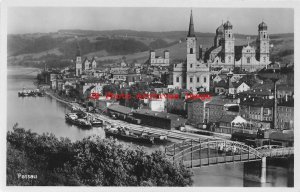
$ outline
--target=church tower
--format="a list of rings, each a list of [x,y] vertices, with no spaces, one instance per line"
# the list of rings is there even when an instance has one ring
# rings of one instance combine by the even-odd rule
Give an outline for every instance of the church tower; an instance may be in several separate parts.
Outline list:
[[[191,10],[190,21],[188,34],[186,39],[187,41],[187,71],[194,71],[195,67],[196,59],[196,38],[194,30],[193,17],[192,12]]]
[[[75,64],[76,76],[80,76],[82,73],[82,61],[79,45],[77,41],[77,46],[76,57]]]
[[[232,24],[228,21],[223,25],[224,27],[224,40],[223,45],[224,53],[224,59],[226,64],[232,64],[233,66],[235,58],[234,57],[234,40],[235,40],[233,35],[232,28],[233,28]]]
[[[258,30],[257,47],[257,60],[261,61],[260,62],[260,64],[269,64],[269,36],[267,31],[267,27],[266,23],[263,22],[258,25]]]

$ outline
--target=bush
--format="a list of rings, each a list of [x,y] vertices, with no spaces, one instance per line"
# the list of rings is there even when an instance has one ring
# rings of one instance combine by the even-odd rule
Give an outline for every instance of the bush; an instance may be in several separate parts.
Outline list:
[[[110,139],[102,139],[98,136],[89,137],[77,142],[72,142],[68,139],[64,138],[57,139],[53,134],[47,134],[39,135],[23,129],[14,127],[13,131],[7,133],[8,150],[7,155],[7,185],[67,185],[72,186],[77,185],[100,186],[187,186],[192,184],[191,176],[191,172],[181,165],[173,165],[160,150],[150,154],[146,153],[142,148],[134,149],[126,148],[116,140]],[[38,174],[37,179],[30,182],[21,180],[16,177],[17,173],[30,174]]]

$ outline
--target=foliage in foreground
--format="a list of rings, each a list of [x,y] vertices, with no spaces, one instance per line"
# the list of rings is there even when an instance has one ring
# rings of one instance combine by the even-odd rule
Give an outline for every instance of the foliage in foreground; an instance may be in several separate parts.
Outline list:
[[[51,134],[47,134],[39,135],[30,131],[26,131],[21,128],[15,128],[7,133],[7,185],[63,185],[114,186],[187,186],[192,184],[191,176],[191,172],[181,165],[173,165],[167,160],[162,152],[158,151],[149,154],[140,149],[132,149],[126,148],[115,140],[111,139],[101,139],[97,136],[89,137],[77,142],[72,142],[66,138],[57,138]],[[22,179],[17,177],[19,173],[24,174],[37,175],[37,179]]]

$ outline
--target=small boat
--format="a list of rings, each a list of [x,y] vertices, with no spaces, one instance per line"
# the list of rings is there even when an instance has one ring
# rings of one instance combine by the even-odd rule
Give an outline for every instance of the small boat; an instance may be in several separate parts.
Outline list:
[[[92,124],[88,121],[84,119],[78,119],[75,121],[75,125],[76,124],[81,127],[84,128],[92,128]]]
[[[68,122],[75,124],[75,123],[78,118],[79,117],[75,114],[77,113],[69,113],[65,115],[65,120]]]
[[[92,125],[92,126],[96,127],[100,127],[103,126],[103,121],[101,120],[95,119],[90,121]]]
[[[123,127],[119,127],[115,128],[105,128],[104,130],[107,137],[111,136],[117,138],[131,141],[136,142],[138,142],[150,144],[154,144],[154,137],[147,134],[148,133],[143,133],[139,135],[135,134],[128,129],[129,128]]]
[[[40,92],[40,91],[35,94],[40,97],[46,96],[45,95],[45,93],[44,92]]]
[[[165,135],[157,135],[159,136],[154,136],[154,141],[156,144],[161,143],[168,143],[169,141],[167,136]]]
[[[92,124],[88,121],[85,119],[80,117],[80,115],[79,117],[77,113],[69,113],[65,115],[65,118],[66,122],[76,125],[82,128],[92,128]]]
[[[30,96],[34,97],[39,96],[41,97],[44,96],[44,93],[42,92],[38,89],[32,90],[23,88],[21,91],[18,91],[18,96],[21,97],[25,97]]]

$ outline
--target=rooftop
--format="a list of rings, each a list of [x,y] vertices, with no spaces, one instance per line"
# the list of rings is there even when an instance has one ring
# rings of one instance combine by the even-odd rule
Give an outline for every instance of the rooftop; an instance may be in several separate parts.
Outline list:
[[[113,104],[108,107],[109,110],[125,114],[130,114],[132,112],[131,108],[126,107],[118,104]]]
[[[273,107],[274,101],[273,99],[269,99],[257,98],[243,98],[245,99],[241,99],[240,104],[241,105],[251,106],[256,107],[264,107],[269,108]]]
[[[294,107],[294,99],[291,99],[287,101],[285,100],[279,100],[278,102],[278,106],[293,107]]]
[[[236,104],[237,102],[238,101],[234,99],[230,99],[223,96],[213,96],[211,101],[208,102],[207,105],[220,105],[224,106],[226,104]]]
[[[222,87],[226,89],[228,88],[228,83],[224,80],[222,80],[220,81],[216,83],[215,83],[214,87]]]
[[[157,112],[146,109],[140,109],[135,111],[132,113],[140,114],[144,115],[153,116],[165,119],[177,120],[180,119],[178,120],[183,120],[183,118],[182,117],[178,115],[172,114],[165,112]]]
[[[222,116],[219,121],[222,122],[231,123],[236,117],[236,115],[229,115],[225,114],[227,115]]]

